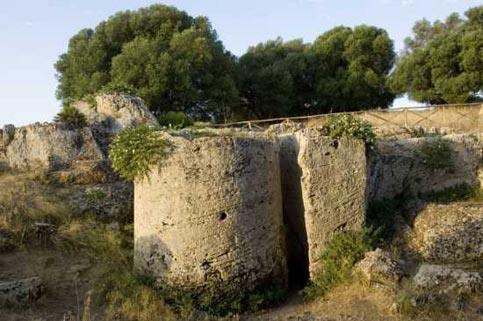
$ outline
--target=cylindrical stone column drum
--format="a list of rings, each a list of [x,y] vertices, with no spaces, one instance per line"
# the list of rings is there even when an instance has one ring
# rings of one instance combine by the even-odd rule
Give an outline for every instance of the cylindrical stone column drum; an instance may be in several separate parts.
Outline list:
[[[150,274],[169,286],[195,293],[214,290],[221,295],[250,290],[267,284],[285,286],[287,276],[284,243],[278,145],[269,139],[217,136],[190,140],[180,137],[173,137],[174,149],[161,165],[153,168],[149,177],[135,183],[135,263],[138,268]]]

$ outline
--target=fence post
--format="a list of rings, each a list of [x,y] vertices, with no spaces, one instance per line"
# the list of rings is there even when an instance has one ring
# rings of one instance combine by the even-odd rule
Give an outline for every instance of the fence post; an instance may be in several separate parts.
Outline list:
[[[405,121],[404,125],[405,123],[405,128],[408,128],[408,108],[405,108]]]

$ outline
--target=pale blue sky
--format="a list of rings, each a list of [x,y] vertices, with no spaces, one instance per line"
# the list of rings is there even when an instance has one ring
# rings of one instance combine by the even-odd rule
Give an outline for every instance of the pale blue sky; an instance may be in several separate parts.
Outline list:
[[[50,121],[59,109],[60,104],[55,98],[55,90],[57,83],[53,66],[58,56],[66,50],[69,38],[82,28],[92,27],[119,10],[134,9],[161,1],[135,0],[0,0],[0,126],[9,123],[21,125],[37,121]],[[313,41],[316,36],[337,25],[348,25],[369,24],[384,28],[388,31],[398,51],[402,48],[404,38],[408,35],[414,22],[424,17],[430,20],[443,19],[451,12],[464,12],[470,7],[483,4],[483,0],[280,0],[168,0],[160,3],[172,5],[187,11],[191,15],[207,15],[227,49],[238,55],[242,54],[248,46],[280,36],[285,39],[302,38],[306,41]],[[407,104],[407,101],[399,100],[396,105]]]

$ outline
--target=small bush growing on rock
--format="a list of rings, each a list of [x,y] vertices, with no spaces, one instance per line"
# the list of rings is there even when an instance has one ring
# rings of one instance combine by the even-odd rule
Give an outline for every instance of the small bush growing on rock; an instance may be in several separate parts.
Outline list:
[[[332,238],[321,257],[322,265],[321,271],[317,274],[312,282],[304,289],[304,293],[307,298],[312,299],[318,296],[322,296],[340,283],[349,280],[352,274],[352,270],[355,264],[363,258],[366,252],[373,250],[375,241],[374,233],[371,229],[359,232],[348,231],[336,234]]]
[[[428,169],[435,170],[451,169],[455,167],[454,152],[450,142],[440,137],[436,138],[431,140],[427,140],[423,141],[416,152],[421,158],[423,163]]]
[[[61,122],[65,123],[74,128],[82,128],[86,126],[87,126],[87,121],[85,115],[83,114],[75,108],[71,106],[65,106],[54,118],[55,123],[56,122]]]
[[[184,113],[182,112],[178,112],[170,111],[158,117],[158,121],[161,126],[164,127],[177,130],[178,129],[183,129],[181,128],[189,127],[193,125],[193,121]]]
[[[120,93],[128,95],[136,95],[136,91],[134,87],[126,84],[118,83],[109,83],[109,84],[103,87],[102,88],[99,92],[99,94],[109,94]]]
[[[481,200],[481,192],[479,188],[472,187],[468,184],[463,183],[455,186],[450,187],[440,190],[427,192],[420,195],[420,198],[424,200],[429,202],[444,203],[449,203],[459,201],[474,200],[476,201]]]
[[[323,127],[325,134],[333,138],[349,137],[351,138],[362,139],[368,145],[373,145],[375,140],[375,134],[372,125],[368,122],[355,117],[350,114],[333,114],[335,115],[330,115]]]
[[[162,136],[162,132],[156,129],[145,126],[142,126],[137,128],[129,129],[123,131],[115,137],[110,147],[109,154],[113,169],[123,178],[131,180],[144,178],[149,172],[151,166],[160,165],[168,153],[172,145],[167,139]]]

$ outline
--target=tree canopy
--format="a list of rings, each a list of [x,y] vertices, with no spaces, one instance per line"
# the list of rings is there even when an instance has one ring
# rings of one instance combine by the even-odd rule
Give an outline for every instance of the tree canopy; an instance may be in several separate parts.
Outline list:
[[[106,87],[110,88],[133,87],[134,94],[143,98],[150,109],[156,112],[174,110],[195,113],[201,116],[219,118],[226,114],[225,107],[237,99],[237,91],[233,76],[234,58],[222,45],[206,17],[194,18],[176,8],[162,5],[154,5],[135,11],[119,12],[93,29],[84,29],[70,39],[67,53],[61,55],[55,66],[58,73],[59,84],[57,92],[58,99],[81,99],[90,94],[94,94]]]
[[[467,11],[463,19],[456,13],[449,15],[445,21],[436,21],[432,23],[424,19],[414,24],[412,37],[407,38],[405,42],[405,48],[397,62],[395,71],[391,76],[391,87],[398,94],[408,92],[411,99],[422,102],[430,102],[436,99],[442,99],[449,103],[460,103],[477,101],[482,99],[483,81],[483,6],[478,6]]]
[[[239,60],[239,82],[240,94],[244,101],[243,107],[250,113],[258,117],[269,117],[310,114],[334,111],[344,111],[377,107],[387,107],[392,103],[394,96],[389,90],[386,81],[395,57],[392,41],[385,30],[370,26],[362,25],[353,29],[346,27],[337,27],[319,36],[313,44],[306,44],[299,40],[284,42],[279,38],[250,48]]]

